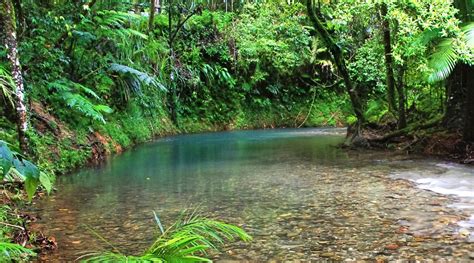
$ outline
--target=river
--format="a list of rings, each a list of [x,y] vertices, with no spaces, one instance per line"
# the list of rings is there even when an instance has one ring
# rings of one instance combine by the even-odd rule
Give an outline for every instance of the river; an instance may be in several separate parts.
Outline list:
[[[137,147],[113,158],[100,167],[88,168],[76,173],[58,178],[57,192],[36,202],[41,218],[36,225],[57,240],[59,248],[55,253],[43,256],[43,260],[58,261],[70,261],[88,252],[111,248],[92,232],[96,232],[123,252],[132,253],[143,251],[152,240],[157,229],[154,222],[153,211],[157,213],[165,226],[169,226],[184,209],[198,206],[202,214],[208,217],[239,225],[255,238],[249,245],[239,242],[228,244],[220,252],[212,255],[216,261],[228,262],[235,261],[244,262],[332,260],[393,260],[397,259],[436,260],[474,260],[474,168],[421,157],[378,151],[358,151],[336,148],[344,139],[345,129],[278,129],[276,130],[240,131],[166,137]]]

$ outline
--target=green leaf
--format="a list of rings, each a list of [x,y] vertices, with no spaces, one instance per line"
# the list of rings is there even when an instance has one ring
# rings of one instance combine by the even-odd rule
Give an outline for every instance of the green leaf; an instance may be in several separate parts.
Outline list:
[[[9,172],[11,167],[12,167],[13,155],[6,143],[2,141],[0,141],[0,178],[2,178]]]
[[[25,181],[25,191],[26,191],[28,196],[28,200],[31,201],[37,188],[39,184],[39,180],[32,177],[27,177]]]
[[[48,194],[51,192],[52,188],[52,184],[50,176],[48,174],[41,172],[40,171],[40,175],[39,180],[41,184],[46,190]]]
[[[27,160],[23,160],[21,161],[17,159],[14,160],[14,165],[18,172],[22,174],[26,179],[31,178],[38,180],[40,176],[40,172],[38,168],[32,163]]]

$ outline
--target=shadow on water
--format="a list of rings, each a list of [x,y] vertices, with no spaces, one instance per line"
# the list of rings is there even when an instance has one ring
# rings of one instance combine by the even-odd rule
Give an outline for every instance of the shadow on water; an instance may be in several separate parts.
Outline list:
[[[60,247],[57,253],[47,256],[47,260],[72,260],[85,251],[95,251],[108,247],[89,232],[85,226],[90,226],[124,251],[134,253],[142,251],[152,239],[155,229],[152,212],[156,210],[165,225],[170,225],[183,209],[198,205],[206,216],[243,226],[256,239],[251,245],[236,243],[224,248],[224,253],[215,255],[215,259],[225,259],[259,261],[301,259],[367,259],[380,257],[387,259],[422,257],[433,258],[470,258],[473,245],[460,235],[458,221],[467,219],[457,209],[448,206],[453,203],[450,198],[414,188],[412,184],[402,180],[393,180],[392,175],[414,170],[433,171],[424,160],[406,161],[407,156],[395,156],[380,152],[348,152],[334,147],[344,140],[343,129],[282,129],[277,130],[225,132],[168,137],[143,145],[114,158],[101,167],[87,169],[75,174],[59,178],[57,187],[61,190],[38,203],[42,219],[39,223],[40,227],[44,224],[49,234],[55,236]]]

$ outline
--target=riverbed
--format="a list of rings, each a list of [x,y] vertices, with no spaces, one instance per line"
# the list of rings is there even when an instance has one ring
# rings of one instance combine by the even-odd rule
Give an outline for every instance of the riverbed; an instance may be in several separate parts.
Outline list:
[[[97,233],[123,252],[138,253],[144,250],[157,232],[153,212],[157,213],[165,227],[171,225],[183,209],[198,207],[204,216],[241,226],[255,239],[249,244],[238,242],[227,244],[221,252],[212,254],[213,260],[225,262],[233,261],[246,262],[335,260],[393,260],[397,259],[474,261],[474,168],[416,156],[377,151],[356,151],[337,148],[344,139],[345,129],[279,129],[273,130],[224,132],[166,137],[140,146],[113,158],[100,167],[88,168],[76,173],[58,178],[58,192],[37,202],[38,213],[42,216],[36,225],[57,240],[59,248],[55,253],[43,256],[43,260],[70,261],[88,252],[110,249],[109,245],[92,232]]]

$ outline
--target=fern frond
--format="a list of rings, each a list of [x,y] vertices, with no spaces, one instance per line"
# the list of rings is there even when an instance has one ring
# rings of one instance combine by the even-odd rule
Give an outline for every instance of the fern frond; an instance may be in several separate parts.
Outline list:
[[[113,72],[118,73],[123,76],[128,83],[130,87],[136,93],[141,92],[141,84],[154,87],[159,89],[163,91],[167,90],[165,86],[161,83],[157,81],[156,77],[150,75],[145,72],[140,71],[125,65],[114,63],[112,63],[109,70]]]
[[[0,259],[17,259],[26,256],[34,256],[35,254],[34,252],[20,245],[11,243],[4,242],[0,242]]]
[[[11,107],[14,107],[14,98],[13,100],[14,94],[14,89],[15,85],[10,73],[1,65],[0,66],[0,93],[6,101]]]
[[[69,80],[63,79],[64,80],[59,80],[49,83],[48,86],[51,89],[55,89],[59,97],[65,102],[67,106],[80,112],[86,116],[98,121],[105,123],[105,119],[102,113],[111,113],[112,109],[106,105],[101,104],[97,104],[91,101],[87,96],[83,96],[82,94],[88,95],[93,98],[99,101],[101,100],[99,96],[91,89],[83,85]]]

